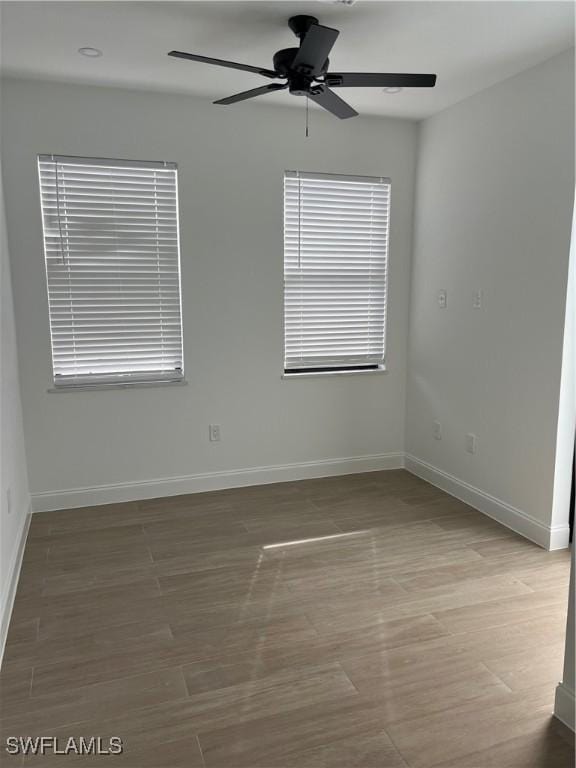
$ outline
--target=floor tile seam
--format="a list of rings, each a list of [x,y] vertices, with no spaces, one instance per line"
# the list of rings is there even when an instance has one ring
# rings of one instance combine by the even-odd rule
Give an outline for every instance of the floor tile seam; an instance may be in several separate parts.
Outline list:
[[[505,687],[510,693],[514,693],[514,689],[511,688],[502,677],[502,676],[495,672],[490,666],[487,662],[482,659],[478,659],[479,664],[481,664],[488,672],[499,680]]]
[[[122,683],[130,680],[148,675],[156,674],[169,671],[181,669],[185,665],[180,662],[172,665],[168,664],[165,666],[163,665],[147,671],[143,671],[127,675],[101,680],[91,683],[67,689],[73,693],[89,692],[97,686],[106,686],[111,684]],[[31,703],[43,697],[53,695],[44,693],[37,695],[32,695],[33,684],[31,679],[30,696]],[[81,704],[89,704],[89,701],[82,701]],[[145,708],[155,705],[145,705]],[[40,667],[43,665],[36,665]]]

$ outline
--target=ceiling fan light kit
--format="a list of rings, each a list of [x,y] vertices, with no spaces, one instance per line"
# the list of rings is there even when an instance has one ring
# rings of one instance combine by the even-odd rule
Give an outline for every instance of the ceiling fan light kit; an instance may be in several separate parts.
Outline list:
[[[399,91],[406,87],[434,87],[436,80],[436,74],[343,73],[329,72],[329,55],[339,34],[338,30],[321,25],[316,17],[305,15],[297,15],[289,19],[288,25],[300,41],[299,47],[287,48],[276,52],[273,57],[273,70],[174,50],[169,52],[168,56],[254,73],[270,79],[278,79],[284,82],[272,83],[218,100],[213,104],[228,105],[280,90],[288,90],[291,95],[305,96],[340,119],[353,117],[359,114],[331,89],[343,87],[371,87],[386,89],[390,93]]]

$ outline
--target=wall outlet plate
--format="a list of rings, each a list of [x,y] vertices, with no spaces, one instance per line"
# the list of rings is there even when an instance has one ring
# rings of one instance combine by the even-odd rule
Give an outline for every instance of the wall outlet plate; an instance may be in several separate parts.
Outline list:
[[[440,422],[438,421],[434,421],[433,424],[433,433],[434,439],[439,440],[443,439],[442,438],[442,427]]]
[[[447,293],[446,289],[440,289],[437,296],[438,306],[443,309],[447,307]]]
[[[476,435],[472,433],[468,433],[465,438],[466,450],[468,453],[472,454],[476,453],[477,441]]]
[[[218,424],[209,424],[209,440],[212,442],[217,442],[221,440],[220,425]]]

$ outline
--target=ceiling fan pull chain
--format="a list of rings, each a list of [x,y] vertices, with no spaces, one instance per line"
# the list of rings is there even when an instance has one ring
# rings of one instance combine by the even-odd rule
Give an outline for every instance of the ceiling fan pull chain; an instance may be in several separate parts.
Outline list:
[[[307,139],[309,136],[309,100],[307,96],[306,97],[306,116],[305,131],[305,135]]]

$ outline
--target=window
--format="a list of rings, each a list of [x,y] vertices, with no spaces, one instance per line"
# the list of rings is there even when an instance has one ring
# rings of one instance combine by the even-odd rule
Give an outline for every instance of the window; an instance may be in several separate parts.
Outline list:
[[[183,375],[177,177],[176,165],[172,163],[127,161],[42,155],[38,158],[52,351],[54,385],[64,387],[182,380]]]
[[[390,190],[390,179],[286,171],[284,179],[284,262],[285,372],[292,374],[312,372],[375,370],[383,367],[385,350],[386,291]]]

